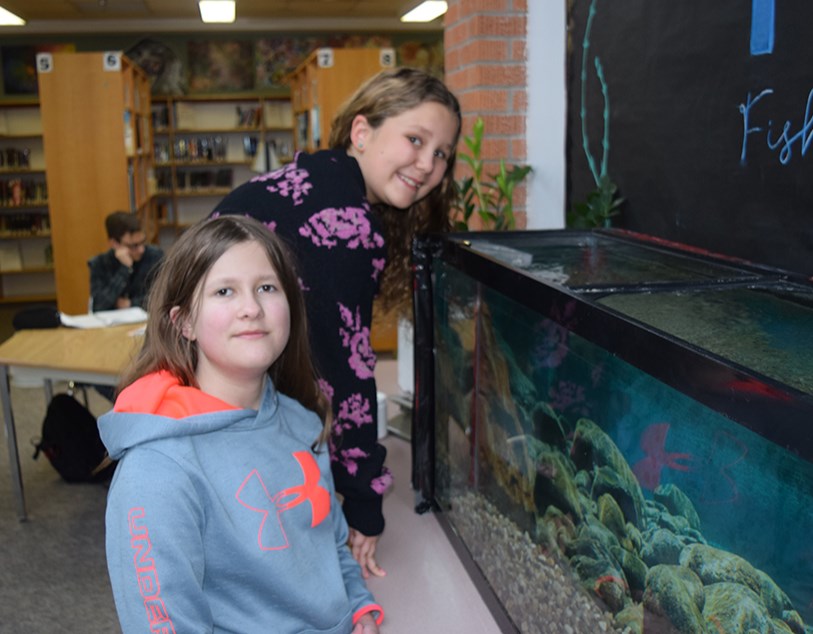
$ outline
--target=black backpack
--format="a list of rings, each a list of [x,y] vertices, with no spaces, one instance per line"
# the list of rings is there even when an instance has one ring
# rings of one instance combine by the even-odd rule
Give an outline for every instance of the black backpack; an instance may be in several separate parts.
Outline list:
[[[96,419],[90,411],[69,394],[57,394],[51,399],[43,422],[41,439],[36,445],[35,460],[42,451],[63,479],[70,483],[85,482],[105,482],[111,478],[116,465],[108,456],[99,434]]]
[[[12,323],[14,330],[31,329],[42,329],[55,328],[61,325],[60,313],[54,306],[46,305],[36,305],[19,311],[15,313],[12,319]]]

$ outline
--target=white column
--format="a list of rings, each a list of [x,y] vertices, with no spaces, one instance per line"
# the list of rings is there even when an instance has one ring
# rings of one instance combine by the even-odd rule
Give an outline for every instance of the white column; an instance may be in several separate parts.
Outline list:
[[[528,3],[527,24],[527,56],[528,105],[526,128],[528,162],[534,170],[528,183],[527,210],[527,229],[556,229],[564,227],[566,174],[565,155],[566,115],[566,0],[545,0]]]

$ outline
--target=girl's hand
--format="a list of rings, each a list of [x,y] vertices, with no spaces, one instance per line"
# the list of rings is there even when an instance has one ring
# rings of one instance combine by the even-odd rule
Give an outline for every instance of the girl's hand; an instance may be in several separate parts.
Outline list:
[[[352,528],[350,528],[349,544],[353,557],[357,560],[361,567],[363,578],[367,579],[371,573],[376,576],[382,577],[387,574],[383,569],[379,567],[375,559],[375,554],[378,536],[367,536]]]
[[[352,630],[351,634],[379,634],[379,629],[372,615],[368,613],[361,617]]]

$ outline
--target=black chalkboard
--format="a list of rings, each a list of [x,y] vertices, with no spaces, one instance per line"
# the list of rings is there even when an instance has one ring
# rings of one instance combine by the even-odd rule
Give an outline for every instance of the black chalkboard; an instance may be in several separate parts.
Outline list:
[[[813,276],[813,41],[809,33],[813,18],[813,2],[773,0],[623,0],[572,0],[568,28],[568,204],[582,201],[596,186],[595,177],[605,170],[627,201],[612,225]]]

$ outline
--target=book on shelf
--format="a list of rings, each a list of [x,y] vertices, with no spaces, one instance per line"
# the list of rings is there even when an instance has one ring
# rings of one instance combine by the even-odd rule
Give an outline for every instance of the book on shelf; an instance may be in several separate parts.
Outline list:
[[[240,128],[255,128],[260,125],[261,115],[261,109],[257,106],[252,106],[248,107],[244,106],[236,106],[237,120],[237,126]]]
[[[22,271],[22,258],[19,243],[15,242],[0,242],[0,272],[18,271]]]
[[[270,128],[289,128],[293,126],[293,117],[291,101],[273,101],[271,102],[266,102],[266,126]]]
[[[175,112],[174,120],[176,125],[176,129],[193,129],[197,127],[196,112],[193,105],[182,102],[175,102],[173,105]]]
[[[45,268],[49,264],[47,260],[47,250],[48,244],[44,244],[44,240],[25,240],[20,242],[20,248],[22,263],[25,269]]]
[[[132,118],[132,113],[126,109],[123,114],[124,122],[124,142],[125,152],[128,157],[134,156],[135,151],[135,145]]]
[[[135,177],[135,172],[134,168],[132,164],[128,164],[127,168],[128,176],[128,182],[130,205],[130,209],[136,209],[137,205],[137,197]]]

